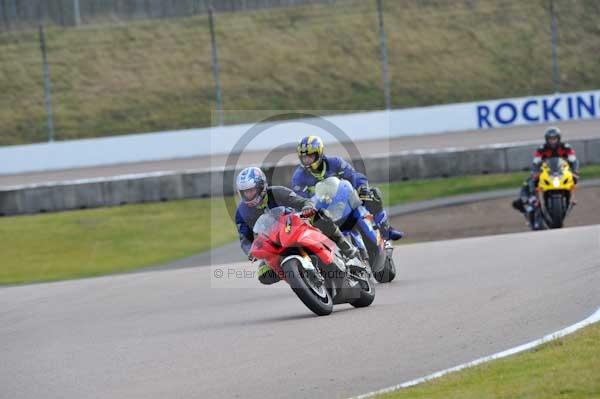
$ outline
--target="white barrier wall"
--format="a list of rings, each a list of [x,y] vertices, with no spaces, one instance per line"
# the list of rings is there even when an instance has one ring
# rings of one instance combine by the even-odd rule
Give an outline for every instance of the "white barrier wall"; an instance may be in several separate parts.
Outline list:
[[[104,138],[4,147],[0,148],[0,174],[11,174],[146,161],[228,153],[232,151],[273,149],[278,146],[296,143],[299,137],[309,133],[321,135],[325,142],[337,141],[341,137],[346,140],[359,140],[495,128],[569,120],[600,118],[600,91],[590,91],[467,103],[452,104],[426,107],[331,116],[321,119],[308,119],[281,121],[259,126],[249,124],[210,128],[131,135]],[[247,145],[240,146],[242,138],[248,139]],[[255,132],[257,137],[248,138]]]

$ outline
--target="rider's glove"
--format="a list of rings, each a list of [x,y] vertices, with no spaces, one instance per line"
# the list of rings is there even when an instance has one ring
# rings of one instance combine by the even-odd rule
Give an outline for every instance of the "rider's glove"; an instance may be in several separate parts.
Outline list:
[[[253,256],[254,255],[248,254],[248,260],[252,262],[254,262],[258,260],[258,259]]]
[[[313,217],[317,212],[317,210],[311,205],[307,205],[303,207],[301,211],[301,217],[304,218],[308,219]]]
[[[371,191],[367,185],[363,185],[358,188],[358,190],[359,198],[363,201],[368,201],[372,199]]]

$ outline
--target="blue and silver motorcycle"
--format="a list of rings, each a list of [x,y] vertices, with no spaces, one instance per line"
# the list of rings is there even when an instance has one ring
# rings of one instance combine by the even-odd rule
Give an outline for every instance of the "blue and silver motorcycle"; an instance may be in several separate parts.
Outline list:
[[[391,281],[395,278],[396,272],[395,264],[392,256],[393,250],[391,243],[383,239],[375,224],[373,216],[363,205],[356,191],[348,181],[332,176],[318,183],[315,188],[315,195],[311,198],[317,209],[327,209],[331,216],[342,232],[359,249],[362,258],[368,262],[376,280],[382,283]]]

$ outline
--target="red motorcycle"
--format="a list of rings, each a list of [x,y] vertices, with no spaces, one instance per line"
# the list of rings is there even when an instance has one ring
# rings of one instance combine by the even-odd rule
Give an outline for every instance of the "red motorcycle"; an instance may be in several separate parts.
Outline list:
[[[365,307],[370,305],[375,297],[375,285],[369,265],[357,258],[345,259],[334,242],[327,238],[321,231],[314,227],[289,208],[277,207],[266,211],[257,221],[253,229],[255,238],[250,252],[253,257],[264,260],[282,280],[286,280],[300,300],[317,315],[328,315],[333,311],[333,304],[348,303],[355,307]]]

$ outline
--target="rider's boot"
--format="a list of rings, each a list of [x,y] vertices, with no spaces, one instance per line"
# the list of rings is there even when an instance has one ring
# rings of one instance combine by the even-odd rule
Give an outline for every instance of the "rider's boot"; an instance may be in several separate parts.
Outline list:
[[[390,240],[395,241],[400,239],[404,236],[403,232],[392,227],[389,222],[386,211],[382,209],[373,215],[375,222],[379,229],[383,238],[386,240]]]
[[[265,262],[261,261],[259,265],[257,275],[258,275],[258,279],[262,284],[269,285],[279,282],[281,279],[273,269]]]
[[[389,240],[395,241],[400,239],[404,236],[403,232],[392,227],[386,219],[379,224],[380,229],[384,238],[384,239]]]

